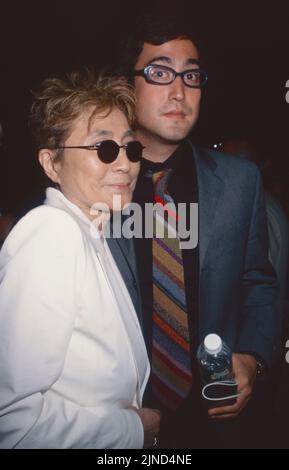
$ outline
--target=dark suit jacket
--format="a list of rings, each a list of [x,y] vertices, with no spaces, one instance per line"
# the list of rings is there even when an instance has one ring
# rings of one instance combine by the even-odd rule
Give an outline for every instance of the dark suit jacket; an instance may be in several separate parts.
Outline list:
[[[276,307],[277,291],[276,275],[268,259],[268,239],[265,207],[261,176],[256,166],[252,163],[237,157],[231,157],[217,152],[198,149],[192,145],[193,155],[197,168],[199,195],[199,242],[200,264],[200,299],[199,318],[200,340],[208,333],[217,333],[224,339],[234,352],[249,352],[261,357],[270,366],[279,342],[280,320]]]

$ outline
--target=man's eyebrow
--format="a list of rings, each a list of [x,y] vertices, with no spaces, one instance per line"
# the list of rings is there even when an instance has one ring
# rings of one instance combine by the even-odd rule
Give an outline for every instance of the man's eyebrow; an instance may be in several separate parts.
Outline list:
[[[199,60],[195,59],[188,59],[186,62],[186,64],[191,65],[198,65],[199,67],[200,63]]]
[[[153,63],[158,62],[164,62],[167,64],[171,65],[173,64],[173,60],[170,57],[166,56],[156,56],[158,57],[154,57],[145,65],[147,66]],[[190,65],[198,65],[199,67],[200,63],[199,60],[191,58],[189,59],[187,59],[185,64]]]
[[[156,56],[158,57],[154,57],[145,65],[148,65],[155,62],[165,62],[169,64],[173,63],[172,62],[171,58],[166,56]]]

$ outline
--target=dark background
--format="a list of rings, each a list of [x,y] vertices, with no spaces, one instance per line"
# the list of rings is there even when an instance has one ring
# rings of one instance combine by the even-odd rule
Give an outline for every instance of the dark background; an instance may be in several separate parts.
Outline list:
[[[12,1],[2,0],[0,10],[0,38],[1,42],[0,63],[0,121],[4,128],[4,139],[0,155],[0,210],[5,213],[10,212],[19,217],[42,200],[44,193],[44,183],[36,156],[32,152],[27,122],[33,92],[44,78],[62,75],[67,72],[80,67],[91,66],[98,68],[111,63],[115,57],[116,46],[133,25],[140,10],[158,10],[161,15],[169,8],[183,14],[188,21],[198,19],[201,26],[206,65],[209,75],[208,88],[204,91],[201,115],[192,137],[194,142],[209,146],[234,138],[244,138],[255,144],[260,159],[269,161],[264,179],[289,215],[289,105],[285,100],[285,85],[289,77],[289,24],[288,1],[277,0],[273,2],[237,0],[226,1],[162,0],[146,1],[80,0],[68,1],[64,0]],[[277,367],[275,385],[280,388],[277,397],[276,425],[273,429],[278,447],[284,439],[284,446],[288,448],[288,431],[289,401],[288,368],[282,373]]]
[[[31,90],[36,89],[41,80],[49,76],[57,76],[76,68],[86,66],[100,67],[111,63],[115,55],[115,49],[121,38],[133,25],[140,10],[157,10],[165,15],[167,9],[175,9],[176,14],[182,12],[186,18],[198,18],[202,27],[206,64],[209,75],[209,84],[204,94],[201,116],[193,137],[195,142],[208,146],[236,137],[246,138],[256,143],[261,156],[270,160],[270,178],[276,183],[278,196],[286,210],[289,198],[287,179],[289,151],[289,105],[285,100],[285,85],[289,77],[289,39],[288,16],[285,2],[277,0],[266,5],[263,1],[208,1],[176,0],[172,2],[159,0],[144,2],[83,0],[74,2],[49,0],[20,2],[16,1],[2,2],[0,14],[1,62],[0,91],[0,119],[4,128],[4,148],[1,153],[0,209],[20,214],[41,200],[43,194],[42,183],[36,159],[31,150],[27,121],[27,117],[32,98]]]

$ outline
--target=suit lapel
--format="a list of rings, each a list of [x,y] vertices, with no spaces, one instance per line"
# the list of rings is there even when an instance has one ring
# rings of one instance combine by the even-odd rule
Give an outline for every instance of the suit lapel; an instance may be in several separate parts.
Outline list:
[[[217,209],[224,191],[224,182],[216,175],[217,167],[217,163],[209,156],[207,152],[198,149],[198,152],[192,145],[194,157],[196,164],[198,180],[199,208],[199,245],[200,267],[200,271],[202,268],[204,263],[205,257],[213,230]]]
[[[126,285],[130,295],[133,303],[142,329],[143,329],[143,320],[140,289],[138,278],[134,246],[133,240],[122,238],[107,238],[107,242],[113,257],[122,276]]]
[[[128,240],[124,238],[107,238],[107,242],[115,260],[118,267],[122,273],[124,269],[129,271],[130,275],[136,280],[136,269],[135,258],[132,240]]]

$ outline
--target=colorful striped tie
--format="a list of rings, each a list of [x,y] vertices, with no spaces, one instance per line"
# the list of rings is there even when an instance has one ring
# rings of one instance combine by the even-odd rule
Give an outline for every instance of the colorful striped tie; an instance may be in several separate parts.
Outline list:
[[[172,169],[167,169],[153,175],[154,193],[154,202],[163,205],[169,204],[166,218],[163,211],[154,211],[153,265],[153,335],[152,358],[152,388],[154,396],[164,405],[171,410],[176,410],[189,393],[192,383],[190,348],[190,342],[184,278],[184,271],[182,254],[175,229],[177,216],[173,201],[166,189]],[[158,238],[162,227],[166,227],[163,238]]]

